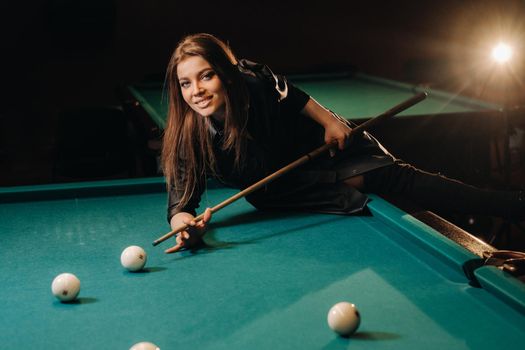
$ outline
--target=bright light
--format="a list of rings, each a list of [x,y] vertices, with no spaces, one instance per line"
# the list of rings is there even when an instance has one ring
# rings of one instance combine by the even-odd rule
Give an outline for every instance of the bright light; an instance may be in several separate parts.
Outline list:
[[[504,43],[500,43],[494,47],[492,51],[492,58],[499,63],[503,63],[508,62],[511,58],[513,54],[512,48],[508,45]]]

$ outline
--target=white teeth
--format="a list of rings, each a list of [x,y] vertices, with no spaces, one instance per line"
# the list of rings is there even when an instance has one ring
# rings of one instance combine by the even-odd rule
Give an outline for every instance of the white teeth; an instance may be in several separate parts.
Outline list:
[[[203,108],[207,107],[207,106],[210,102],[211,101],[211,97],[207,98],[206,98],[195,103],[198,107]]]

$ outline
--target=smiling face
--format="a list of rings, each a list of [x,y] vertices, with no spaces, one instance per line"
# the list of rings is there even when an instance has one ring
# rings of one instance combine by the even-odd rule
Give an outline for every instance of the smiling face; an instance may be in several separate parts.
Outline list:
[[[177,65],[177,74],[181,92],[184,100],[194,111],[203,116],[208,117],[212,117],[217,120],[223,121],[225,116],[226,95],[226,91],[219,77],[208,62],[200,56],[188,56]]]

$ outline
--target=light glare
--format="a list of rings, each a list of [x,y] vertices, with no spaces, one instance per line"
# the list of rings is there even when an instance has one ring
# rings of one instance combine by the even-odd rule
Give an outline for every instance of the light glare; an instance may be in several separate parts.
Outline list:
[[[494,47],[492,51],[492,56],[495,61],[499,63],[503,63],[508,62],[511,58],[513,53],[512,48],[508,45],[504,43],[500,43]]]

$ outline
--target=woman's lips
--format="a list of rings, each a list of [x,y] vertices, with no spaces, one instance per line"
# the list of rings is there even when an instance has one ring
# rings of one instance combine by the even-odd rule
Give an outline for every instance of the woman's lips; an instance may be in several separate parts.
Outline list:
[[[213,96],[209,96],[205,98],[203,98],[194,102],[194,104],[198,106],[200,108],[205,108],[210,104],[212,97]]]

